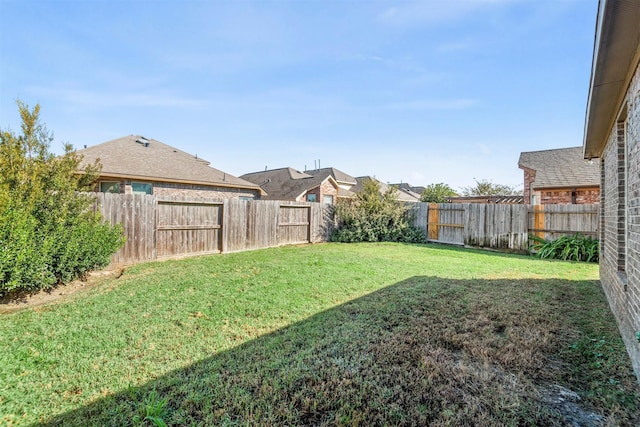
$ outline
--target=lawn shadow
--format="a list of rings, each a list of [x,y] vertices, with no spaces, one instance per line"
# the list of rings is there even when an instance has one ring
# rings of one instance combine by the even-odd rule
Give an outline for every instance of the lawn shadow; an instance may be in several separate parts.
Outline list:
[[[424,276],[415,276],[241,345],[155,379],[143,385],[111,395],[48,420],[41,426],[154,425],[160,419],[170,425],[568,425],[581,415],[595,426],[609,418],[619,425],[634,425],[640,421],[639,400],[630,361],[616,358],[610,369],[603,365],[597,371],[588,367],[592,360],[576,360],[576,355],[568,351],[578,335],[586,333],[576,329],[581,316],[609,316],[609,329],[597,334],[609,337],[612,358],[626,354],[597,281],[535,280],[457,280]],[[603,394],[616,392],[630,397],[627,408],[598,396],[587,397],[591,388],[602,380]],[[583,397],[565,398],[567,388]]]

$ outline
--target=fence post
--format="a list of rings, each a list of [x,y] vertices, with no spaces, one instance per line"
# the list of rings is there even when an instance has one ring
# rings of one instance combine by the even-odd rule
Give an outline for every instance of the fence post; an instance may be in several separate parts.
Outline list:
[[[221,239],[220,248],[220,252],[223,253],[227,252],[227,222],[229,207],[229,199],[223,199],[222,211],[220,221],[220,227],[221,225],[220,234],[220,241]]]
[[[534,235],[535,235],[541,238],[545,238],[545,232],[543,231],[545,228],[545,220],[544,205],[534,205]]]
[[[312,243],[312,233],[311,229],[312,225],[312,206],[310,203],[307,208],[307,223],[308,221],[307,230],[307,239],[308,243]]]
[[[438,240],[439,234],[439,204],[435,203],[430,203],[428,211],[428,221],[427,225],[428,237],[429,240]]]

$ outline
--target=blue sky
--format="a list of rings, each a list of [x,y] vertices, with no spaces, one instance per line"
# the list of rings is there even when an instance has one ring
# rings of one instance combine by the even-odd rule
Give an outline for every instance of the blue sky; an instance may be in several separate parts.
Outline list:
[[[65,141],[82,148],[134,133],[153,138],[211,161],[213,166],[235,175],[277,167],[312,168],[318,159],[322,167],[333,166],[354,176],[373,175],[385,182],[407,182],[418,186],[442,181],[457,189],[474,184],[474,179],[488,179],[496,183],[522,186],[522,172],[517,166],[519,152],[581,145],[594,35],[597,0],[289,1],[56,1],[0,0],[0,128],[19,131],[16,98],[30,105],[41,104],[41,117],[55,137],[51,148],[58,153]]]

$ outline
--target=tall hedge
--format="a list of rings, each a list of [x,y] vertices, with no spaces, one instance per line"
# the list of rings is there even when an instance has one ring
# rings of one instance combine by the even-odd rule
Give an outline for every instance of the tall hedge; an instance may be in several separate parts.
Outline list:
[[[418,243],[425,242],[425,236],[422,230],[412,226],[408,208],[397,200],[396,195],[397,189],[391,187],[385,192],[381,194],[379,182],[367,178],[363,184],[363,190],[352,200],[341,200],[337,203],[335,212],[337,219],[337,227],[331,237],[331,241],[346,242],[377,242],[384,241]]]
[[[89,165],[79,174],[81,158],[68,143],[62,156],[56,156],[48,150],[53,138],[39,119],[40,108],[37,104],[31,111],[27,105],[17,101],[22,122],[20,135],[8,130],[0,130],[0,296],[11,293],[28,292],[51,288],[58,284],[84,277],[91,270],[108,265],[111,256],[124,242],[121,227],[103,223],[98,214],[93,212],[93,198],[80,192],[90,190],[98,176],[100,164]]]

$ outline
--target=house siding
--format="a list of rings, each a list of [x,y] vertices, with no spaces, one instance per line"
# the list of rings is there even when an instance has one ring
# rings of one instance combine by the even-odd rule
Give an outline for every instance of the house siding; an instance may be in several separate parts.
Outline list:
[[[623,123],[616,124],[609,137],[601,159],[602,184],[603,194],[601,205],[601,253],[600,272],[601,282],[611,308],[617,319],[620,331],[632,361],[636,375],[640,381],[640,344],[635,336],[640,329],[640,68],[636,68],[622,110],[627,110],[626,131]],[[625,162],[628,170],[625,175]]]
[[[578,188],[574,189],[570,188],[557,189],[553,189],[534,191],[536,201],[540,204],[596,204],[600,202],[600,191],[598,187],[592,187],[590,188]]]
[[[257,190],[253,190],[237,188],[233,188],[184,184],[162,183],[154,183],[154,194],[160,196],[186,196],[202,198],[224,199],[244,197],[255,199],[259,199],[260,195]]]
[[[532,193],[531,195],[532,186],[535,180],[536,175],[536,171],[525,167],[521,167],[524,171],[524,200],[526,204],[534,204],[534,200],[531,199]]]
[[[536,188],[535,182],[536,176],[536,170],[520,166],[524,173],[524,199],[527,204],[596,204],[600,203],[600,189],[598,186],[577,188],[551,188],[547,189],[541,188]]]
[[[138,180],[120,180],[120,192],[126,194],[132,194],[131,182],[142,182],[151,183],[153,187],[153,194],[157,196],[177,196],[184,197],[207,198],[218,200],[233,198],[246,197],[254,199],[260,199],[260,195],[258,190],[254,190],[237,188],[230,188],[214,186],[183,184]],[[119,182],[115,180],[104,179],[103,182]]]

